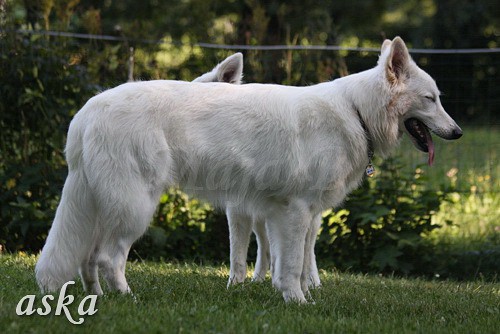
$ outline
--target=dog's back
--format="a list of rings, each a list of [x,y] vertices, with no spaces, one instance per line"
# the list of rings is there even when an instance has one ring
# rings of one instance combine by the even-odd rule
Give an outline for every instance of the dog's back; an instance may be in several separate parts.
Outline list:
[[[203,84],[169,81],[152,81],[125,84],[100,94],[89,101],[89,108],[84,107],[74,121],[86,124],[86,134],[88,151],[96,152],[105,147],[106,153],[115,155],[139,172],[144,180],[153,186],[178,185],[185,190],[209,200],[213,203],[238,205],[244,202],[251,207],[266,205],[269,201],[308,192],[310,196],[324,197],[323,193],[337,186],[332,180],[342,180],[356,169],[361,173],[361,165],[354,167],[342,163],[360,154],[350,137],[348,124],[350,115],[331,112],[331,103],[323,98],[317,88],[250,84],[239,86],[218,83]],[[89,156],[86,168],[104,164]],[[361,131],[359,123],[352,127],[355,135]],[[89,171],[91,175],[97,174],[99,170]],[[121,175],[127,179],[133,175]],[[108,179],[112,175],[107,175],[102,179]]]

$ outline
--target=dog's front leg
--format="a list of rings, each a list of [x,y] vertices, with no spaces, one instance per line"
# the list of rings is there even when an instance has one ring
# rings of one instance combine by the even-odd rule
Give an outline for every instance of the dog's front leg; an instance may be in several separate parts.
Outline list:
[[[317,234],[319,230],[321,223],[321,214],[315,214],[310,223],[306,234],[306,238],[304,246],[304,254],[303,267],[301,277],[301,288],[305,296],[307,296],[310,298],[309,288],[319,287],[320,283],[317,266],[316,265],[314,249]]]
[[[235,208],[228,208],[226,211],[229,227],[230,245],[230,275],[228,283],[228,287],[231,285],[244,282],[246,275],[246,261],[252,228],[252,220],[250,216],[246,214],[240,213]]]
[[[271,250],[273,271],[272,276],[273,285],[282,292],[286,302],[294,301],[301,303],[307,303],[301,285],[301,276],[303,271],[304,261],[304,250],[307,231],[312,218],[307,205],[305,201],[295,199],[287,202],[287,204],[272,208],[269,212],[273,212],[266,217],[266,224]]]

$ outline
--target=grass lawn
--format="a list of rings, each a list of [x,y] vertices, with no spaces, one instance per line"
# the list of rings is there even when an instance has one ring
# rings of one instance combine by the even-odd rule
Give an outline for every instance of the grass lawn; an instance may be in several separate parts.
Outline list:
[[[53,312],[48,316],[17,316],[15,310],[18,302],[24,295],[37,294],[36,306],[41,306],[41,297],[36,286],[33,271],[36,258],[22,254],[12,255],[0,255],[0,333],[197,333],[497,333],[500,326],[500,283],[474,282],[430,281],[418,279],[404,279],[323,271],[321,275],[323,286],[312,293],[315,303],[306,305],[285,304],[280,294],[273,289],[269,279],[262,283],[246,283],[226,290],[228,270],[225,266],[212,267],[192,264],[144,263],[128,263],[127,273],[130,284],[135,293],[135,297],[113,293],[98,299],[96,315],[86,317],[82,325],[71,325],[64,315],[57,316],[53,315],[57,298],[52,304]],[[78,319],[77,306],[84,296],[79,281],[66,292],[75,295],[76,302],[72,308],[73,318]]]
[[[500,188],[500,163],[498,165],[500,140],[500,127],[494,125],[487,127],[463,127],[464,136],[457,140],[451,141],[444,140],[433,134],[435,149],[435,160],[433,166],[427,166],[427,154],[417,150],[406,136],[401,140],[401,144],[395,153],[401,156],[407,168],[405,172],[412,173],[416,167],[422,168],[428,178],[429,185],[438,189],[443,186],[449,186],[452,181],[457,191],[466,192],[471,191],[471,187],[478,192],[498,192]],[[452,170],[453,177],[449,177]]]

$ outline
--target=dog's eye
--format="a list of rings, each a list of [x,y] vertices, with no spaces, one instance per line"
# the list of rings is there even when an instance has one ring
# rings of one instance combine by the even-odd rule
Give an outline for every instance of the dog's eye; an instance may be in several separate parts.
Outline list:
[[[426,95],[425,97],[426,99],[431,101],[434,102],[437,100],[432,96],[430,95]]]

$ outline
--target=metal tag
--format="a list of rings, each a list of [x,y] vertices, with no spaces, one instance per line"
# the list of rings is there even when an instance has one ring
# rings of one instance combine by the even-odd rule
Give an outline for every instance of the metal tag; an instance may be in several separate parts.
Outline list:
[[[365,172],[368,177],[373,177],[375,173],[375,169],[372,164],[368,164],[366,168]]]

